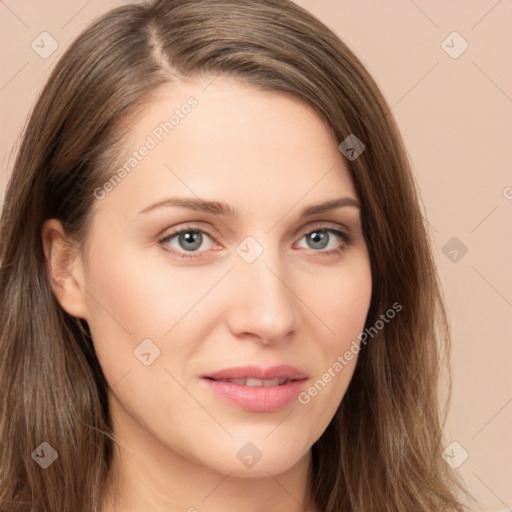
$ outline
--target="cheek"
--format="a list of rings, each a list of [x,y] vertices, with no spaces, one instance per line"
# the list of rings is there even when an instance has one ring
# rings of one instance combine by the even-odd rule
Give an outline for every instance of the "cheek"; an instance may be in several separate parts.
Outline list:
[[[371,270],[368,258],[358,253],[352,257],[337,271],[330,269],[325,273],[325,277],[319,276],[317,280],[318,286],[303,288],[303,295],[318,319],[322,335],[324,350],[332,355],[346,349],[363,329],[370,304],[372,292]]]
[[[162,336],[185,311],[189,296],[194,293],[187,284],[186,274],[179,271],[170,271],[168,267],[157,265],[151,259],[128,247],[122,251],[112,246],[97,244],[100,248],[89,261],[86,271],[88,295],[88,308],[91,324],[102,322],[102,328],[111,329],[121,329],[133,339],[152,335]]]
[[[186,368],[186,362],[208,336],[211,320],[217,318],[208,298],[202,300],[226,269],[220,268],[208,272],[197,267],[191,268],[172,266],[159,254],[150,257],[133,248],[119,249],[123,244],[105,241],[92,250],[86,269],[87,303],[88,321],[97,355],[108,383],[113,386],[130,371],[130,382],[140,370],[169,369],[179,379]],[[142,366],[149,361],[150,367]],[[147,375],[143,375],[142,380],[147,379]]]
[[[323,285],[322,289],[317,289],[314,293],[310,292],[308,299],[318,310],[319,322],[322,326],[316,331],[324,333],[316,338],[317,344],[316,351],[319,356],[315,374],[310,385],[298,398],[299,403],[315,410],[314,414],[328,423],[336,411],[347,389],[353,374],[361,347],[359,339],[364,327],[371,299],[372,290],[371,271],[368,259],[360,257],[350,262],[345,271],[333,273],[336,277],[321,281]]]
[[[151,360],[163,349],[160,341],[184,313],[184,305],[187,301],[183,293],[177,294],[176,289],[187,290],[181,286],[179,275],[173,276],[173,282],[165,281],[151,265],[143,263],[143,258],[137,258],[135,254],[124,253],[116,249],[114,244],[98,244],[89,259],[86,270],[87,305],[88,321],[97,354],[108,382],[113,385],[129,370],[140,366],[140,361],[136,360],[138,347],[144,349],[140,355],[150,352]]]

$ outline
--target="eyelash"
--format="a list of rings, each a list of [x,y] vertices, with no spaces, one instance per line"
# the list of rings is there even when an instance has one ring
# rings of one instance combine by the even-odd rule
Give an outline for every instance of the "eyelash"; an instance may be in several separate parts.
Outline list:
[[[340,247],[326,251],[320,250],[316,251],[312,248],[312,252],[316,252],[323,256],[330,257],[336,256],[342,253],[351,245],[352,241],[351,237],[346,233],[328,226],[319,226],[301,233],[301,239],[305,236],[318,231],[333,233],[338,236],[343,240],[343,244]],[[158,243],[163,246],[164,245],[175,237],[183,233],[189,233],[189,232],[205,234],[214,241],[214,238],[207,232],[194,226],[190,225],[168,234],[158,240]],[[203,251],[197,251],[185,253],[173,250],[162,248],[166,251],[176,255],[181,258],[194,259],[200,258]],[[195,253],[199,253],[196,257]]]

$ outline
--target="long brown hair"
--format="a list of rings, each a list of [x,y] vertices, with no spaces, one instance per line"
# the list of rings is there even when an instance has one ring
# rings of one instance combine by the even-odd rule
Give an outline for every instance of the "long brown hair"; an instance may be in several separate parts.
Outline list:
[[[401,304],[401,312],[362,347],[351,383],[339,409],[320,439],[312,446],[313,466],[310,491],[319,509],[326,512],[408,512],[461,511],[459,480],[442,458],[442,426],[437,385],[449,342],[449,331],[425,224],[405,151],[390,111],[374,81],[350,49],[327,27],[302,8],[287,0],[161,0],[116,8],[100,18],[77,38],[59,61],[38,100],[26,128],[5,197],[0,235],[0,387],[1,391],[0,448],[0,506],[4,512],[99,511],[102,489],[112,461],[113,439],[106,383],[94,351],[87,323],[64,313],[52,292],[40,236],[44,220],[57,217],[74,240],[85,241],[94,199],[93,191],[110,177],[127,131],[124,119],[149,101],[155,90],[183,78],[228,75],[265,90],[282,91],[302,99],[323,118],[340,144],[352,133],[366,145],[361,156],[346,161],[362,205],[363,228],[370,255],[373,289],[366,327],[373,326],[392,303]],[[33,460],[33,451],[44,442],[54,448],[59,456],[45,471]]]

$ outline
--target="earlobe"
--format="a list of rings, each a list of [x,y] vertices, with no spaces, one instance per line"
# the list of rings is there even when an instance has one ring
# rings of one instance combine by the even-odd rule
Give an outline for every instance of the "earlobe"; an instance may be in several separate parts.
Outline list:
[[[63,309],[72,316],[87,320],[86,307],[86,292],[84,286],[84,273],[83,262],[79,250],[67,238],[61,222],[56,219],[49,219],[43,224],[42,233],[42,239],[48,275],[52,290]]]

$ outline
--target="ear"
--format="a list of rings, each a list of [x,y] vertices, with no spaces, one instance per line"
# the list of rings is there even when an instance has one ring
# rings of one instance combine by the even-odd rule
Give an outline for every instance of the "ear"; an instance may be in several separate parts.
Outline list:
[[[56,219],[50,219],[44,222],[42,230],[42,238],[47,270],[53,292],[63,309],[72,316],[87,320],[86,307],[86,294],[84,282],[84,270],[82,258],[77,247],[68,241],[62,223]]]

